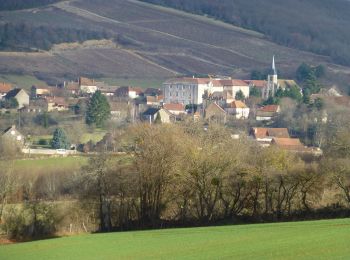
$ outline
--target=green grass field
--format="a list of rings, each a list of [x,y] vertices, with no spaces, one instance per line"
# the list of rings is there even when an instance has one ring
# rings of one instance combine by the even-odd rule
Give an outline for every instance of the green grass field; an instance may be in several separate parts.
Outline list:
[[[350,219],[343,219],[339,220],[332,220],[308,222],[301,222],[213,227],[205,228],[172,229],[162,230],[87,235],[54,239],[9,245],[0,246],[0,258],[9,260],[32,259],[224,259],[350,259]]]
[[[14,161],[14,169],[17,171],[22,171],[29,170],[29,169],[34,172],[37,171],[44,170],[48,172],[52,170],[58,169],[57,167],[59,164],[59,169],[68,169],[71,171],[77,170],[81,168],[81,166],[87,163],[88,159],[87,157],[73,156],[75,157],[54,157],[38,159],[30,159],[18,160]]]
[[[4,74],[0,74],[0,82],[8,82],[13,84],[21,88],[23,88],[29,91],[33,85],[46,86],[47,84],[43,81],[37,79],[36,77],[28,75],[22,75]]]

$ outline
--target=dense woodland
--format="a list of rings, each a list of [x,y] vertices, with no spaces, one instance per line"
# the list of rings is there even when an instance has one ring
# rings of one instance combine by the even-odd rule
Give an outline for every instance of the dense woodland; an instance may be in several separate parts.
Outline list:
[[[264,33],[267,37],[276,42],[283,45],[300,49],[311,51],[315,53],[329,56],[337,63],[348,65],[350,64],[350,34],[347,28],[350,26],[350,19],[348,15],[350,8],[350,2],[341,0],[310,0],[306,1],[296,0],[287,0],[285,1],[273,0],[262,1],[258,0],[194,0],[190,1],[178,0],[143,0],[143,1],[167,6],[198,14],[208,15],[217,19],[243,27]]]
[[[46,5],[54,3],[59,1],[61,0],[1,0],[0,5],[0,11],[9,10],[16,10],[32,8]]]
[[[18,24],[6,23],[0,25],[0,50],[7,50],[28,51],[41,49],[42,50],[48,50],[55,44],[70,42],[81,42],[93,39],[103,39],[111,37],[106,31],[92,31],[79,29],[57,28],[46,26],[33,26],[29,24]]]

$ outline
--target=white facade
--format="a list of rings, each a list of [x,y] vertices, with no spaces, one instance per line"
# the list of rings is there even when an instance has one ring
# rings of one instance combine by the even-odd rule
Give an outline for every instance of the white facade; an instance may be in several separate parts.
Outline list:
[[[195,81],[188,81],[181,79],[178,81],[168,81],[163,84],[164,94],[164,103],[180,103],[185,105],[192,104],[203,104],[203,96],[205,93],[205,91],[209,89],[209,84],[196,83]]]
[[[250,110],[251,109],[247,107],[245,108],[226,108],[225,110],[228,114],[233,115],[234,115],[236,119],[247,119],[249,116]]]
[[[237,92],[242,91],[242,94],[243,92],[245,98],[248,98],[250,93],[250,90],[249,85],[243,85],[239,86],[226,86],[225,85],[224,90],[230,91],[232,93],[232,97],[235,98],[237,93]]]
[[[135,99],[140,96],[138,95],[137,91],[133,90],[129,90],[128,95],[129,98],[131,99]]]
[[[92,94],[96,92],[98,89],[99,88],[95,85],[80,85],[80,89],[82,93]]]

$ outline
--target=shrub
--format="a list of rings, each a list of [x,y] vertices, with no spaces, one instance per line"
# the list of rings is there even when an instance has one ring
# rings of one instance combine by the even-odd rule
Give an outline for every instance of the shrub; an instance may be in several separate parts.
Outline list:
[[[45,237],[50,236],[54,234],[56,230],[56,225],[59,221],[55,212],[55,207],[53,204],[43,203],[35,201],[36,202],[25,203],[24,205],[12,207],[4,216],[3,228],[7,235],[9,239],[23,240],[25,239]]]

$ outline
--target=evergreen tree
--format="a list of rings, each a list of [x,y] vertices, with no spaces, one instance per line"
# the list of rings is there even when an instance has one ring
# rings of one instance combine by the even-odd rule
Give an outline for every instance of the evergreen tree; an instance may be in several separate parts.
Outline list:
[[[260,90],[256,87],[254,85],[254,87],[250,89],[250,96],[261,97],[262,95],[261,90]]]
[[[70,148],[70,144],[68,139],[64,130],[60,128],[56,128],[53,134],[53,138],[51,142],[51,147],[54,149],[68,149]]]
[[[244,93],[240,90],[236,93],[235,98],[237,100],[244,100],[245,98],[245,97]]]
[[[100,91],[96,91],[90,99],[89,101],[87,110],[86,115],[86,123],[90,125],[91,125],[95,124],[97,127],[101,127],[109,117],[110,115],[110,106],[107,99]]]

